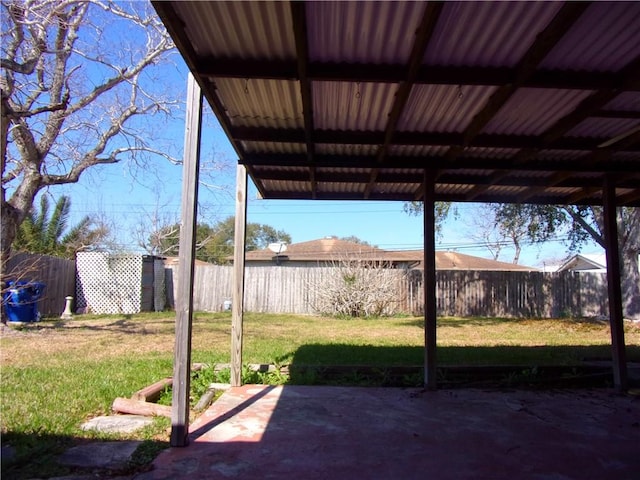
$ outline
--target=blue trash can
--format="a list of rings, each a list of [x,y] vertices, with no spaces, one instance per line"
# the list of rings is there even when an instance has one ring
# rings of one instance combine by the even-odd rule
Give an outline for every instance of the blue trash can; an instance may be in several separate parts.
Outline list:
[[[32,322],[40,320],[40,312],[38,311],[37,302],[44,295],[45,284],[40,282],[26,281],[9,281],[3,297],[5,305],[5,310],[8,320],[12,322]]]

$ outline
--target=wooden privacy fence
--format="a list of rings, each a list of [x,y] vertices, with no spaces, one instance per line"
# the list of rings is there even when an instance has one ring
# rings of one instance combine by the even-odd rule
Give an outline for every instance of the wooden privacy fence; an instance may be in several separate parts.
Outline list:
[[[563,272],[557,273],[531,272],[471,271],[437,271],[436,276],[437,307],[439,315],[454,316],[530,317],[548,318],[594,316],[608,316],[608,304],[606,274],[596,273]],[[414,270],[407,275],[408,292],[407,301],[407,310],[415,314],[423,314],[423,295],[422,272]]]
[[[605,274],[568,272],[554,273],[531,272],[453,271],[438,271],[436,275],[437,283],[437,306],[439,315],[454,316],[546,317],[593,316],[608,315],[608,305]],[[324,280],[335,274],[335,269],[331,267],[257,267],[251,266],[246,268],[244,310],[255,312],[310,314],[316,312],[314,306],[318,304],[318,291]],[[194,309],[202,311],[220,311],[231,298],[232,270],[231,266],[197,265],[195,269]],[[397,277],[397,300],[395,304],[395,313],[422,314],[423,304],[422,270],[391,270]],[[168,303],[171,307],[175,306],[174,296],[176,289],[177,267],[166,268]]]
[[[75,261],[46,255],[22,253],[16,253],[10,257],[6,265],[6,269],[3,273],[3,279],[17,281],[37,281],[45,284],[44,294],[42,299],[38,301],[38,310],[44,316],[58,316],[65,310],[65,296],[75,296]]]

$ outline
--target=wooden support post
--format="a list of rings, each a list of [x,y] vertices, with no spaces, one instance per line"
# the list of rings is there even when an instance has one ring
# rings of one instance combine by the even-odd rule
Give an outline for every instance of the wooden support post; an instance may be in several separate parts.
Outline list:
[[[246,222],[247,196],[247,174],[245,166],[240,164],[237,166],[236,189],[235,239],[234,250],[234,259],[232,305],[231,356],[231,386],[242,386],[242,355],[244,282],[245,268]]]
[[[623,392],[627,390],[628,384],[623,318],[621,282],[621,275],[620,256],[618,240],[615,183],[608,174],[604,181],[603,197],[604,213],[604,228],[606,252],[608,294],[609,305],[610,327],[612,343],[612,356],[614,385],[617,390]]]
[[[433,390],[437,389],[436,374],[436,319],[437,315],[436,294],[435,234],[435,191],[434,172],[425,169],[424,179],[423,215],[424,227],[424,277],[423,281],[424,293],[424,338],[425,342],[424,361],[424,384],[427,389]]]
[[[202,115],[202,91],[190,73],[188,79],[184,148],[181,217],[176,305],[176,320],[171,419],[172,423],[170,442],[171,446],[181,447],[188,445],[191,345],[193,306],[193,291],[197,212],[198,185]]]

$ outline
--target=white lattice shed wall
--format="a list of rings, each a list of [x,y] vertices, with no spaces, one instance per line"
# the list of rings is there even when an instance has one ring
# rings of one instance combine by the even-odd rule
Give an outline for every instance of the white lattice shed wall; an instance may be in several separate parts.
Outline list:
[[[119,254],[111,254],[104,252],[82,252],[77,254],[76,261],[76,290],[77,306],[79,310],[102,314],[131,314],[146,310],[162,310],[164,306],[164,276],[156,273],[156,258],[143,255]],[[149,271],[149,266],[151,275],[142,273]]]

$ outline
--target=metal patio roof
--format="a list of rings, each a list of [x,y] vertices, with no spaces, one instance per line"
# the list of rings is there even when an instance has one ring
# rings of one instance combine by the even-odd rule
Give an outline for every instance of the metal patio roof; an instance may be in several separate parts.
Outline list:
[[[640,206],[640,2],[219,2],[152,2],[208,100],[258,190],[263,198],[321,199],[422,200],[424,179],[435,179],[435,200],[564,204],[601,204],[604,177],[615,183],[617,205]]]

